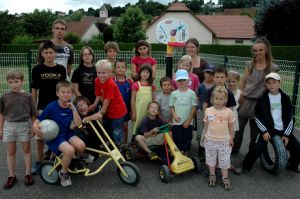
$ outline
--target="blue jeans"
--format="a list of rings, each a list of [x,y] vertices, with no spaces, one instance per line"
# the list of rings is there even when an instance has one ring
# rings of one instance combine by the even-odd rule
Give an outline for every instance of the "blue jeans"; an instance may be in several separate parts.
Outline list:
[[[104,121],[104,127],[107,132],[113,140],[114,140],[116,144],[121,144],[123,141],[123,133],[124,135],[122,124],[123,126],[123,118],[115,119],[109,118],[105,118]]]

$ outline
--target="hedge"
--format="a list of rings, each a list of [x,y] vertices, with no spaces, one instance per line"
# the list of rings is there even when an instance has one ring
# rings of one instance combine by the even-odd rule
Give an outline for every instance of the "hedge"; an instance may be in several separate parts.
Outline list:
[[[234,56],[247,57],[251,57],[251,46],[231,45],[200,45],[200,52],[208,54],[229,55]],[[272,54],[275,59],[286,60],[300,60],[300,46],[272,46]],[[0,53],[23,53],[27,52],[31,49],[38,49],[39,44],[25,45],[19,45],[5,44],[0,46]],[[118,43],[120,50],[125,51],[129,51],[133,50],[135,44],[131,43]],[[165,51],[167,47],[163,44],[152,44],[152,51]],[[94,49],[103,49],[104,45],[89,45]],[[74,49],[79,50],[83,47],[82,43],[73,45]]]

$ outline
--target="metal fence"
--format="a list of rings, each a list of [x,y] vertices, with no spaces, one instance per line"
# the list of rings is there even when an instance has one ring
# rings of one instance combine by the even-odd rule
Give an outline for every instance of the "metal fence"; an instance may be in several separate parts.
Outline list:
[[[0,53],[0,94],[8,90],[8,88],[5,77],[7,70],[14,68],[18,68],[24,73],[25,79],[24,89],[28,91],[30,90],[31,70],[36,64],[36,58],[38,51],[36,50],[32,50],[27,53]],[[282,89],[291,97],[295,113],[296,125],[298,127],[300,127],[300,97],[298,93],[299,89],[299,62],[294,61],[280,60],[275,60],[275,64],[279,66],[279,73],[282,79]],[[221,55],[205,54],[201,54],[201,57],[205,59],[210,63],[217,66],[218,65],[226,66],[227,70],[234,70],[238,72],[242,75],[245,67],[245,62],[252,59],[248,57],[227,56]],[[159,89],[159,82],[160,78],[166,75],[165,52],[163,51],[153,51],[152,56],[158,61],[157,67],[157,71],[155,83]],[[127,76],[131,75],[130,74],[130,60],[133,55],[133,51],[121,51],[118,55],[118,59],[124,59],[128,64]],[[183,51],[179,50],[174,53],[173,62],[173,67],[175,66],[179,59],[183,54]],[[73,69],[77,68],[79,63],[79,59],[80,51],[75,49],[74,54],[74,58],[75,62],[73,65]],[[106,56],[104,52],[105,51],[95,50],[95,60],[104,59]]]

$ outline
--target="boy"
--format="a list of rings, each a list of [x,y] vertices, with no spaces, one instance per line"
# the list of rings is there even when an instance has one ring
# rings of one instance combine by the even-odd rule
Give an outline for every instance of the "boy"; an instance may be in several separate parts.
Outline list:
[[[195,114],[196,110],[197,102],[196,96],[194,92],[188,88],[188,84],[189,76],[186,70],[181,69],[176,72],[175,77],[176,82],[179,90],[174,91],[171,95],[170,100],[170,104],[169,104],[173,120],[173,124],[174,124],[172,133],[174,141],[180,151],[187,155],[191,147],[192,136],[193,126],[193,118]]]
[[[172,117],[169,105],[170,101],[170,97],[172,92],[172,80],[170,77],[164,76],[166,77],[162,77],[160,81],[160,85],[162,90],[156,97],[156,100],[154,101],[158,102],[158,103],[160,107],[160,112],[162,120],[167,123],[171,123]]]
[[[37,110],[41,113],[49,103],[57,99],[56,90],[56,85],[58,82],[66,79],[66,70],[64,66],[55,63],[56,50],[55,46],[52,41],[48,40],[41,45],[41,55],[44,63],[39,64],[33,68],[32,73],[32,83],[31,87],[32,95],[34,101],[37,105]],[[42,160],[43,162],[44,156],[43,158],[44,143],[43,141],[36,137],[37,156],[37,160],[32,169],[32,174],[37,174],[39,170]],[[48,152],[44,155],[49,156],[52,154]]]
[[[127,112],[125,103],[121,94],[118,87],[112,78],[110,78],[110,73],[112,69],[111,63],[107,60],[103,59],[105,60],[100,60],[96,63],[97,77],[95,81],[95,89],[96,101],[101,100],[102,104],[101,110],[93,115],[87,117],[83,119],[84,121],[89,120],[100,119],[104,119],[104,126],[107,132],[113,133],[111,135],[116,143],[116,144],[120,145],[123,141],[123,128],[122,126],[123,122],[123,118]]]
[[[59,99],[54,101],[47,105],[47,106],[42,113],[33,123],[33,131],[37,136],[41,137],[43,133],[40,128],[39,124],[42,120],[46,119],[50,119],[55,121],[58,125],[60,130],[58,136],[54,140],[46,142],[50,150],[57,155],[63,153],[62,162],[61,161],[62,168],[59,172],[60,181],[62,186],[71,186],[72,182],[68,172],[68,168],[72,159],[75,155],[79,155],[83,153],[85,149],[85,145],[83,141],[74,134],[73,128],[78,126],[81,122],[81,119],[74,105],[70,101],[73,93],[72,90],[72,84],[65,80],[60,82],[56,86],[56,93]]]
[[[24,181],[25,185],[29,186],[34,183],[30,170],[31,166],[31,161],[32,157],[31,150],[30,139],[32,135],[31,130],[31,124],[35,119],[37,115],[37,111],[34,102],[30,93],[26,92],[21,88],[24,82],[24,75],[20,71],[16,70],[12,70],[7,72],[6,78],[9,88],[10,86],[11,91],[3,94],[0,99],[0,139],[7,143],[7,161],[9,173],[9,176],[6,183],[3,187],[5,189],[9,189],[13,187],[17,180],[16,175],[16,167],[15,169],[16,161],[16,141],[21,142],[24,154],[25,168],[25,176]]]
[[[280,76],[276,73],[272,72],[265,76],[265,85],[267,89],[262,95],[259,99],[255,108],[255,120],[259,136],[253,148],[250,148],[242,163],[243,170],[250,171],[256,160],[259,157],[266,147],[272,136],[277,135],[281,136],[286,148],[290,153],[290,157],[288,161],[287,169],[288,169],[297,173],[300,173],[299,167],[300,157],[300,144],[296,137],[293,134],[294,126],[292,112],[292,107],[290,99],[280,88],[281,81]]]
[[[127,110],[127,114],[125,115],[123,119],[124,138],[123,140],[125,145],[127,143],[128,135],[128,121],[130,120],[130,116],[131,106],[130,107],[131,99],[131,90],[132,80],[127,78],[126,75],[127,65],[125,60],[118,60],[115,65],[115,75],[114,80],[118,87],[122,95],[124,101],[126,105]]]
[[[154,160],[158,158],[157,154],[149,149],[149,146],[156,145],[163,145],[164,141],[163,134],[158,134],[159,130],[157,129],[165,123],[160,119],[159,114],[160,114],[159,109],[159,105],[157,102],[153,101],[148,104],[147,108],[148,116],[147,116],[142,120],[141,125],[138,132],[138,135],[135,136],[135,139],[140,147],[145,151],[147,152],[150,159]]]
[[[225,68],[221,67],[217,67],[214,71],[213,77],[214,85],[214,86],[207,90],[204,96],[203,108],[203,112],[205,112],[206,108],[210,107],[212,106],[211,99],[210,101],[211,97],[213,91],[216,86],[225,86],[225,83],[227,79],[227,71]],[[236,104],[235,99],[233,94],[230,90],[226,88],[228,93],[228,100],[226,106],[227,108],[231,108],[235,106]]]
[[[115,67],[117,55],[120,51],[117,43],[115,42],[108,41],[105,45],[104,48],[104,50],[106,54],[106,58],[111,64],[113,69]],[[112,69],[110,76],[112,77],[114,76],[114,72]]]

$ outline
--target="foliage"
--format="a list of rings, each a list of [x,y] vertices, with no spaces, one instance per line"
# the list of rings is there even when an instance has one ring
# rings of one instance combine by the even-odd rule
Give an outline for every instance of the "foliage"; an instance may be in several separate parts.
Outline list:
[[[298,27],[299,26],[295,24],[295,20],[300,19],[300,1],[295,1],[289,0],[291,1],[281,1],[273,5],[269,5],[266,9],[263,16],[261,16],[261,21],[256,20],[255,28],[257,36],[266,36],[269,41],[273,44],[278,45],[300,45],[300,31]]]
[[[82,43],[86,45],[102,45],[104,44],[103,39],[103,34],[101,33],[97,34],[99,35],[95,35],[88,41],[83,41]]]
[[[261,0],[258,5],[257,8],[255,17],[254,22],[255,20],[255,27],[256,33],[259,33],[260,31],[260,27],[262,27],[262,25],[263,19],[266,13],[270,6],[271,8],[271,6],[276,4],[280,1],[278,0]]]
[[[222,4],[224,9],[227,8],[242,8],[255,7],[258,3],[258,2],[262,0],[219,0],[219,4]]]
[[[183,0],[182,3],[183,3],[194,13],[200,13],[202,9],[201,8],[204,3],[204,0]]]
[[[145,15],[146,14],[153,16],[158,16],[164,12],[166,9],[168,7],[158,2],[154,2],[153,0],[148,1],[144,0],[139,0],[137,4],[136,2],[136,6],[139,6]]]
[[[8,14],[8,11],[0,11],[0,25],[1,29],[0,34],[0,44],[6,43],[10,43],[11,41],[16,35],[25,33],[20,23],[20,20],[14,16]]]
[[[112,27],[113,26],[107,26],[103,31],[103,39],[104,43],[108,42],[109,41],[114,41],[113,33],[114,31]]]
[[[125,42],[129,43],[132,42],[136,42],[141,39],[146,39],[146,36],[144,31],[142,31],[142,23],[145,18],[144,14],[140,8],[136,6],[134,6],[128,8],[125,13],[118,18],[115,23],[114,33],[114,37],[116,41],[121,42]]]
[[[78,10],[74,12],[73,12],[69,15],[66,17],[64,18],[68,21],[80,21],[84,15],[84,9],[83,12],[80,8],[80,10]]]
[[[96,22],[95,24],[101,33],[102,32],[104,31],[104,30],[108,25],[105,23]]]
[[[65,41],[71,44],[79,44],[81,40],[80,34],[79,36],[77,33],[70,32],[66,34],[64,38]]]
[[[31,44],[33,43],[34,39],[34,37],[29,35],[18,35],[12,40],[12,44],[18,45]]]

